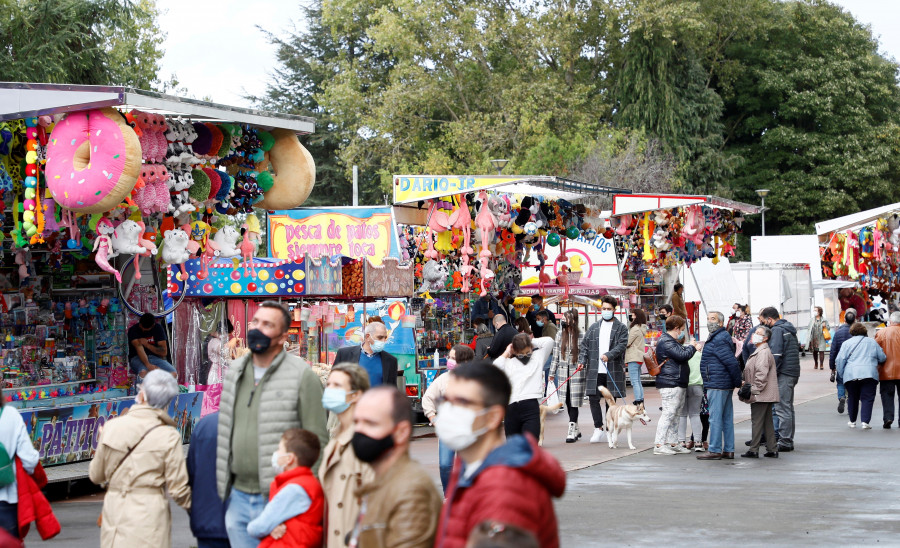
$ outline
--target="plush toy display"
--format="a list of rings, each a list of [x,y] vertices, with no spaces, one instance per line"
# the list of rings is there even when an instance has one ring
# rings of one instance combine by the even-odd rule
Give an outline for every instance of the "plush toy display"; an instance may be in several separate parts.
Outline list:
[[[140,241],[143,231],[140,224],[132,220],[125,220],[116,227],[111,239],[113,249],[116,255],[126,254],[133,255],[137,255],[147,253],[147,248],[141,246]]]
[[[109,264],[109,260],[117,255],[113,248],[111,237],[115,230],[114,225],[105,217],[98,221],[97,226],[97,236],[94,242],[93,251],[95,251],[95,262],[101,269],[114,275],[117,282],[122,283],[121,276],[118,270],[113,267]]]
[[[270,134],[274,139],[269,153],[269,160],[275,173],[271,188],[265,192],[264,198],[259,202],[258,207],[266,209],[290,209],[300,206],[308,197],[315,183],[315,163],[310,153],[300,143],[295,133],[288,130],[276,129]]]
[[[187,249],[189,242],[188,234],[183,230],[177,228],[169,230],[165,233],[162,251],[162,258],[165,263],[172,265],[181,265],[181,270],[182,278],[186,279],[187,274],[183,264],[190,259],[190,254]]]
[[[219,252],[219,257],[224,258],[230,258],[239,256],[241,251],[237,244],[240,235],[235,228],[230,225],[225,225],[216,232],[212,239],[217,245]]]

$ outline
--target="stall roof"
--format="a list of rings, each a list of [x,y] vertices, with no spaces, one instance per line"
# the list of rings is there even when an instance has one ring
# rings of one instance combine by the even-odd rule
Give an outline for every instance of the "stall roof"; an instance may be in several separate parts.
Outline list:
[[[52,115],[72,111],[108,107],[115,107],[123,110],[138,109],[159,114],[191,117],[197,121],[232,122],[251,125],[266,129],[280,128],[294,131],[299,134],[309,134],[315,132],[315,119],[308,117],[275,113],[253,109],[222,105],[210,102],[172,96],[155,92],[119,86],[102,86],[32,83],[0,82],[0,122],[15,119],[44,115]]]
[[[847,230],[860,228],[872,224],[879,218],[884,217],[900,210],[900,203],[893,204],[859,212],[833,219],[821,222],[816,224],[816,234],[819,236],[827,235],[834,232],[841,232]]]
[[[761,213],[761,207],[714,196],[706,195],[649,194],[626,194],[614,196],[612,214],[616,216],[683,207],[696,204],[701,204],[721,209],[726,209],[738,211],[748,214]]]
[[[812,282],[813,289],[817,290],[832,289],[855,288],[859,286],[859,283],[854,281],[836,280],[817,280]]]
[[[415,203],[430,199],[439,198],[483,190],[512,194],[541,195],[571,200],[592,196],[616,194],[629,194],[631,190],[587,183],[554,176],[513,175],[394,175],[393,196],[395,205]]]

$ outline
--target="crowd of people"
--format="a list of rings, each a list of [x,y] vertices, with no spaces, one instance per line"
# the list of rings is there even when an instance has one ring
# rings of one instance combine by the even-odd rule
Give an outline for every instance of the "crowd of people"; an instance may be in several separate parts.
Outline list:
[[[589,442],[598,443],[610,436],[603,418],[610,405],[626,397],[626,377],[630,379],[633,404],[643,411],[644,393],[641,381],[650,319],[643,309],[630,310],[627,325],[617,318],[618,300],[606,295],[601,301],[599,319],[582,330],[583,318],[575,308],[553,315],[538,296],[525,316],[490,299],[479,301],[485,314],[474,319],[476,340],[451,348],[446,371],[432,382],[423,396],[423,409],[438,438],[441,493],[421,465],[409,455],[414,422],[408,397],[396,388],[397,359],[384,350],[388,335],[383,322],[368,323],[362,345],[340,350],[324,385],[304,360],[284,350],[291,319],[287,309],[275,302],[262,303],[248,326],[249,353],[231,362],[226,372],[219,411],[198,421],[186,458],[167,408],[180,389],[167,367],[144,370],[134,407],[102,428],[89,479],[107,488],[99,523],[102,546],[171,545],[171,518],[167,496],[190,513],[191,529],[200,547],[301,546],[357,547],[378,546],[559,546],[558,527],[551,499],[562,496],[567,479],[557,460],[538,445],[543,436],[542,405],[553,389],[569,415],[565,443],[580,441],[579,410],[587,399],[594,428]],[[662,331],[653,351],[660,370],[655,379],[661,402],[653,455],[697,454],[699,460],[735,459],[733,394],[750,406],[752,434],[742,458],[758,458],[762,444],[768,459],[795,450],[794,388],[800,376],[800,345],[795,327],[770,306],[761,310],[754,326],[746,305],[734,304],[730,318],[715,310],[706,315],[707,340],[694,340],[678,302],[658,308]],[[891,428],[900,377],[900,311],[872,338],[851,307],[833,335],[820,307],[810,324],[808,344],[816,370],[825,368],[820,349],[829,339],[831,380],[836,383],[839,414],[846,408],[851,428],[870,429],[875,395],[880,383],[884,428]],[[38,460],[15,410],[0,407],[0,442],[15,449],[28,475],[41,472]],[[10,533],[16,520],[3,496],[0,486],[0,527]]]

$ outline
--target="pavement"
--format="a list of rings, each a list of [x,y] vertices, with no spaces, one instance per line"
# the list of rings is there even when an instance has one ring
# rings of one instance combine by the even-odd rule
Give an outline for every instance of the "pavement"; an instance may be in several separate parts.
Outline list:
[[[876,398],[871,431],[847,428],[847,414],[837,415],[833,384],[828,381],[829,371],[813,371],[811,359],[805,358],[795,398],[797,419],[796,452],[782,453],[779,459],[699,461],[692,455],[654,456],[651,451],[659,412],[659,395],[654,387],[645,387],[645,402],[652,421],[648,426],[635,425],[633,440],[637,450],[609,449],[606,443],[588,444],[592,428],[588,405],[580,408],[579,424],[585,436],[577,443],[565,444],[566,411],[547,417],[544,447],[556,457],[567,472],[567,493],[555,504],[563,546],[584,547],[617,544],[629,546],[672,545],[715,546],[738,543],[749,546],[774,545],[900,545],[900,479],[895,452],[900,445],[900,429],[882,430],[880,398]],[[94,525],[102,503],[102,493],[52,503],[64,530],[46,545],[67,547],[98,546],[100,530]],[[437,442],[428,429],[417,429],[418,436],[412,444],[412,454],[439,484]],[[197,546],[189,531],[187,514],[172,504],[174,548]],[[749,406],[735,399],[736,453],[742,452],[750,431]]]

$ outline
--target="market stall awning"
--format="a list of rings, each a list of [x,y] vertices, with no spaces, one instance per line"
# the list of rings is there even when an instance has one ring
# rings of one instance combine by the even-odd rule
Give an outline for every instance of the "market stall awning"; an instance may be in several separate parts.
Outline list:
[[[178,115],[190,117],[196,121],[233,122],[252,125],[264,129],[280,128],[294,131],[299,134],[309,134],[315,132],[315,120],[308,117],[276,113],[253,109],[222,105],[210,102],[177,97],[155,92],[118,86],[99,86],[33,83],[0,82],[0,122],[36,116],[58,114],[79,110],[113,107],[128,111],[135,108],[143,111],[166,115]]]
[[[857,229],[873,224],[877,219],[888,216],[895,212],[900,212],[900,203],[893,204],[859,212],[833,219],[821,222],[816,224],[816,235],[823,236],[836,232]]]
[[[630,190],[591,184],[553,176],[509,175],[394,175],[393,180],[393,204],[403,204],[489,189],[496,192],[534,196],[543,195],[571,200],[588,196],[616,194],[629,194]]]
[[[714,196],[706,195],[649,194],[621,194],[613,197],[613,206],[612,215],[616,216],[683,207],[698,204],[706,205],[712,207],[738,211],[748,214],[761,213],[761,207]]]
[[[859,286],[859,283],[855,281],[833,280],[817,280],[812,282],[812,286],[814,290],[836,289],[855,288]]]

